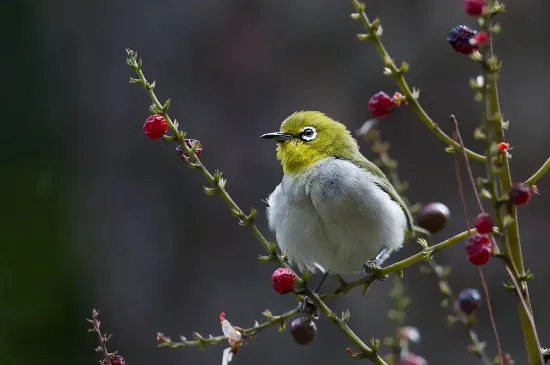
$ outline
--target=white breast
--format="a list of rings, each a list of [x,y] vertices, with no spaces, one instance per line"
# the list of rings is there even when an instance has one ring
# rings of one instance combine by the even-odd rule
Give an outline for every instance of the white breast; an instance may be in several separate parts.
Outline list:
[[[315,272],[317,263],[330,272],[343,274],[360,271],[364,261],[373,258],[383,246],[393,250],[398,249],[403,243],[406,226],[406,217],[400,206],[373,182],[371,174],[348,161],[334,158],[328,158],[321,161],[299,177],[286,175],[267,200],[269,205],[267,212],[270,229],[275,232],[278,245],[283,252],[288,251],[289,257],[302,271],[305,267]]]

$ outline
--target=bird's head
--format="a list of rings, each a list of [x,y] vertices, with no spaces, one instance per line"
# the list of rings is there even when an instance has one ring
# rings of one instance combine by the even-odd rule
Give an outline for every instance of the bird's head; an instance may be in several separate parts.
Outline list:
[[[281,162],[285,174],[295,175],[301,172],[323,159],[329,157],[351,158],[358,150],[357,142],[344,125],[317,111],[298,111],[289,116],[282,124],[279,132],[267,133],[260,138],[277,140],[277,157]]]

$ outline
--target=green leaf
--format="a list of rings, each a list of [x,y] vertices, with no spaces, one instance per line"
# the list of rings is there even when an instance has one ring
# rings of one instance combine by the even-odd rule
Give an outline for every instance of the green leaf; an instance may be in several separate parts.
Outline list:
[[[171,98],[167,99],[162,108],[164,112],[167,112],[171,104],[171,99],[169,99]]]

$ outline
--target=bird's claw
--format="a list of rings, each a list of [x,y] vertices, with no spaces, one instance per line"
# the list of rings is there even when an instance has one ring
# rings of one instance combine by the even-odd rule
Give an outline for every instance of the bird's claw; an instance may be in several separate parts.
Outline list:
[[[381,268],[379,264],[376,260],[372,259],[373,260],[369,260],[364,263],[362,269],[362,273],[365,279],[368,283],[370,283],[376,280],[384,280],[388,278],[388,275],[382,275],[380,274],[381,270]]]

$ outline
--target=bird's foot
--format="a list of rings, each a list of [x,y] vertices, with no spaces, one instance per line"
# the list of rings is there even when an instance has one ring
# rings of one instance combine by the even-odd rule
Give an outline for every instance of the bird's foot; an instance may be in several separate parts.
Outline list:
[[[388,275],[381,275],[380,272],[381,272],[380,261],[376,259],[372,259],[366,261],[363,265],[362,269],[362,273],[368,284],[376,280],[384,280],[388,278]]]
[[[300,304],[300,313],[310,316],[315,319],[319,319],[319,313],[317,308],[314,304],[308,297],[304,297],[304,299]]]

